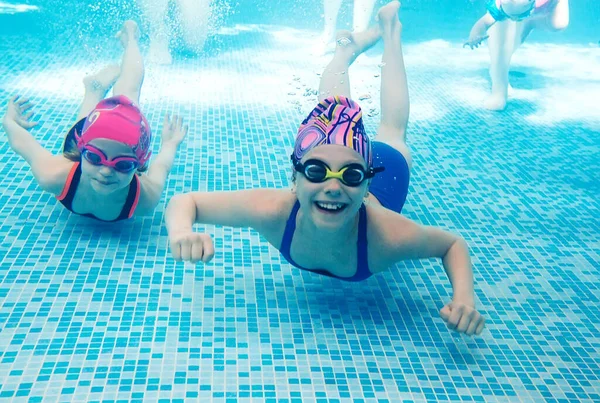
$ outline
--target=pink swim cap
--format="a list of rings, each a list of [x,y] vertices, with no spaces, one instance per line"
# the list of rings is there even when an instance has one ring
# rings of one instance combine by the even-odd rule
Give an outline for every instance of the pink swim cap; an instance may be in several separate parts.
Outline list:
[[[84,146],[91,141],[98,138],[114,140],[125,144],[129,146],[135,154],[141,166],[144,166],[151,154],[150,146],[151,140],[151,132],[149,124],[137,106],[128,98],[122,95],[105,99],[99,103],[93,111],[87,116],[81,133],[76,135],[78,147],[81,151]]]
[[[365,131],[362,120],[362,112],[360,106],[351,99],[341,96],[327,98],[318,104],[301,124],[296,138],[292,160],[299,162],[307,152],[320,145],[333,144],[349,147],[361,155],[370,169],[372,164],[371,142]]]

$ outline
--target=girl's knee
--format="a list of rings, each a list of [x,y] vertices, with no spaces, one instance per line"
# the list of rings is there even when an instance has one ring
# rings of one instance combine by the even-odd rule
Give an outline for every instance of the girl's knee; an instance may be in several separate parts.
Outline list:
[[[569,20],[567,19],[555,19],[551,21],[550,25],[550,29],[553,31],[557,32],[565,30],[568,26],[569,24]]]

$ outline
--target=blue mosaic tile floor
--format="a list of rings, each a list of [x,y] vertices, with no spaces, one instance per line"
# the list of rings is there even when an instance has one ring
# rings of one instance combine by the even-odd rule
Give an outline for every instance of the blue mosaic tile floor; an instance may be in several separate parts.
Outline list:
[[[162,204],[153,216],[109,226],[70,215],[48,195],[39,191],[27,167],[2,140],[0,147],[0,399],[24,401],[355,401],[600,402],[600,272],[600,124],[597,106],[600,83],[600,49],[584,45],[526,44],[515,56],[512,80],[514,95],[505,113],[490,113],[480,107],[489,85],[486,72],[487,50],[464,51],[458,43],[436,40],[406,43],[405,51],[412,105],[409,138],[415,161],[405,215],[422,223],[437,225],[464,235],[472,248],[479,310],[487,317],[487,328],[481,337],[469,338],[448,332],[438,314],[452,290],[438,261],[408,262],[359,284],[349,284],[294,269],[251,230],[206,227],[214,236],[217,255],[209,266],[176,264],[167,253]],[[328,59],[305,57],[311,45],[306,32],[286,28],[252,25],[222,29],[215,50],[201,59],[180,59],[171,67],[148,66],[141,103],[156,133],[166,112],[180,113],[190,125],[190,135],[180,149],[165,199],[183,191],[289,186],[290,169],[287,159],[298,123],[314,103],[319,74]],[[17,92],[34,99],[41,126],[34,133],[44,145],[58,152],[65,132],[72,125],[82,92],[81,78],[119,56],[117,44],[85,43],[74,56],[65,39],[49,44],[35,38],[1,41],[0,98]],[[370,94],[372,99],[364,102],[367,129],[374,132],[378,119],[378,47],[357,60],[351,71],[356,96]]]

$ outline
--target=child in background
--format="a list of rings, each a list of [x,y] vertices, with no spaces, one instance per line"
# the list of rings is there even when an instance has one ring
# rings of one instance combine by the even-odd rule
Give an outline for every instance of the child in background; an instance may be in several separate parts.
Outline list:
[[[569,9],[568,0],[488,0],[486,14],[479,19],[471,29],[469,40],[464,45],[472,49],[478,47],[484,40],[489,38],[488,44],[491,58],[490,73],[492,84],[492,93],[484,104],[487,109],[494,110],[504,110],[507,101],[509,84],[508,77],[511,58],[518,47],[522,44],[533,29],[539,28],[557,31],[565,29],[569,23]]]

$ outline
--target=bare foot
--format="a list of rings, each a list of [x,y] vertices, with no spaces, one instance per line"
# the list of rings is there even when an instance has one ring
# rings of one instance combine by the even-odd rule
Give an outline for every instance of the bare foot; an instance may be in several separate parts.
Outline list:
[[[491,94],[488,99],[484,102],[484,107],[489,110],[497,111],[501,111],[505,109],[507,101],[507,98],[501,94]]]
[[[95,74],[87,76],[83,79],[83,82],[86,92],[95,92],[101,94],[102,98],[106,94],[116,81],[120,74],[120,66],[115,64],[106,67],[101,70]]]
[[[123,47],[127,47],[129,41],[133,41],[137,42],[139,39],[139,28],[136,22],[132,20],[128,20],[123,23],[122,29],[115,35],[122,43]]]
[[[392,1],[387,4],[379,9],[376,20],[380,23],[379,24],[382,35],[386,35],[390,34],[394,36],[398,36],[401,31],[402,25],[399,20],[398,13],[399,15],[400,1]]]
[[[372,27],[365,31],[353,33],[350,31],[338,31],[336,38],[336,47],[335,54],[347,56],[350,64],[361,54],[376,44],[381,37],[381,33],[378,27]]]

